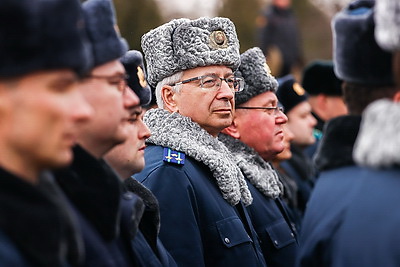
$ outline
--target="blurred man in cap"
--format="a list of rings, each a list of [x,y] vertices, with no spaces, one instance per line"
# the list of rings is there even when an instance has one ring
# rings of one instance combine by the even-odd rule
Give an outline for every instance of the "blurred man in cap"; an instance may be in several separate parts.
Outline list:
[[[151,130],[152,136],[146,140],[148,144],[145,150],[146,167],[135,178],[149,188],[159,200],[161,216],[160,239],[180,266],[266,266],[260,249],[256,234],[244,206],[250,204],[252,199],[244,178],[228,150],[216,137],[226,127],[232,123],[234,111],[234,94],[243,89],[242,80],[235,77],[234,72],[240,64],[239,43],[233,23],[227,18],[201,18],[195,20],[183,19],[173,20],[145,34],[142,38],[142,47],[147,64],[147,72],[150,85],[156,87],[156,93],[158,108],[147,111],[143,119]]]
[[[313,130],[317,122],[311,112],[312,111],[311,106],[308,101],[308,95],[304,89],[295,79],[292,75],[288,75],[279,80],[279,86],[277,92],[277,96],[280,102],[284,106],[288,121],[287,126],[293,134],[293,138],[291,142],[291,148],[292,156],[289,160],[281,162],[281,166],[292,179],[296,182],[297,188],[297,200],[298,208],[302,216],[306,208],[306,205],[310,196],[314,185],[315,173],[311,158],[305,153],[305,149],[316,142],[315,136],[313,134]]]
[[[116,145],[122,143],[128,138],[129,132],[127,127],[129,123],[131,110],[139,104],[139,99],[127,85],[126,78],[126,72],[119,59],[127,52],[127,45],[116,30],[116,22],[113,5],[110,0],[87,0],[83,5],[87,30],[92,46],[92,52],[94,59],[94,67],[81,84],[81,91],[94,110],[95,114],[92,119],[80,129],[77,141],[78,145],[74,149],[74,160],[69,168],[56,172],[57,181],[65,193],[78,218],[78,222],[82,232],[85,250],[85,259],[81,266],[136,266],[137,260],[132,248],[132,241],[143,211],[143,202],[139,197],[124,190],[122,182],[120,178],[103,159],[104,155]]]
[[[334,73],[334,69],[333,62],[318,60],[310,63],[305,69],[303,73],[302,85],[308,94],[308,101],[312,108],[312,113],[317,120],[317,124],[314,130],[314,134],[319,140],[322,135],[323,127],[325,122],[335,117],[347,114],[347,108],[343,100],[343,96],[341,87],[342,83],[336,76]]]
[[[81,7],[78,1],[64,0],[45,1],[39,0],[19,1],[5,0],[0,2],[0,52],[1,56],[0,77],[0,115],[1,119],[0,134],[1,151],[0,156],[0,266],[46,266],[51,267],[75,265],[81,261],[83,254],[79,232],[75,226],[73,217],[68,210],[58,189],[54,184],[51,175],[44,170],[66,166],[73,158],[72,149],[78,134],[78,128],[88,121],[93,111],[78,90],[78,76],[82,76],[89,70],[92,59],[88,51]]]

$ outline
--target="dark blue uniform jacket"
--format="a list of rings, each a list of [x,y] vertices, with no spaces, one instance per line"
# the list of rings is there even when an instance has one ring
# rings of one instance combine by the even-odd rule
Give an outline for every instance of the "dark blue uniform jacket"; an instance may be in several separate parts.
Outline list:
[[[208,167],[186,155],[185,164],[170,163],[163,161],[163,147],[151,145],[145,151],[146,168],[140,173],[135,175],[135,178],[149,188],[158,199],[160,206],[161,221],[160,238],[179,266],[211,266],[215,267],[230,266],[266,266],[254,229],[249,222],[248,214],[244,207],[241,203],[233,207],[224,199]]]

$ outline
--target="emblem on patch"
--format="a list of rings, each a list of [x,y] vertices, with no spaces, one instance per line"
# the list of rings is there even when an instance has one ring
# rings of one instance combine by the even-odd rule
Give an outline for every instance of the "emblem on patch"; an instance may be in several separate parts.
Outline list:
[[[215,49],[227,48],[228,46],[227,42],[228,42],[227,38],[224,32],[220,30],[216,30],[218,31],[213,31],[210,35],[210,47],[214,48]]]
[[[144,72],[140,66],[138,66],[137,69],[137,75],[139,80],[139,84],[144,88],[147,87],[147,83],[145,77]]]
[[[293,89],[297,94],[297,95],[301,96],[305,94],[305,90],[299,83],[295,82],[293,85]]]
[[[164,150],[163,161],[170,162],[168,163],[173,163],[181,165],[184,165],[185,161],[185,154],[182,152],[175,151],[169,148],[164,148]]]

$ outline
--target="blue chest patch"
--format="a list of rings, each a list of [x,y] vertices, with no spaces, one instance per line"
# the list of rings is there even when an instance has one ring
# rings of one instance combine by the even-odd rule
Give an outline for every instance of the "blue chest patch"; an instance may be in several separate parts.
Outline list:
[[[175,151],[169,148],[164,148],[163,161],[171,163],[179,164],[180,165],[184,165],[185,161],[185,154],[182,152]]]

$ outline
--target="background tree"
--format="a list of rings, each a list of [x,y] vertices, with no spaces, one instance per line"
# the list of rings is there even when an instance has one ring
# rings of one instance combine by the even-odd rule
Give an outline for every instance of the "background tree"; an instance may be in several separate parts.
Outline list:
[[[218,3],[217,10],[217,16],[227,17],[233,21],[236,27],[237,32],[240,43],[240,47],[241,53],[252,47],[256,46],[256,19],[259,13],[263,3],[258,0],[223,0]]]
[[[115,7],[117,16],[118,24],[121,34],[128,42],[130,46],[130,49],[133,49],[141,51],[140,41],[143,34],[156,27],[160,25],[164,22],[158,7],[157,3],[153,0],[114,0]]]

